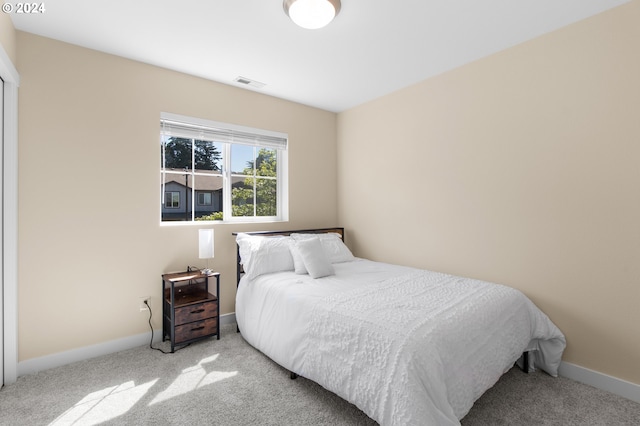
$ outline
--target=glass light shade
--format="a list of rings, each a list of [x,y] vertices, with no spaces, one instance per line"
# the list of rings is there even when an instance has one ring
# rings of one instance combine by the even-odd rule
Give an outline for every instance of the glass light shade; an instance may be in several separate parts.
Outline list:
[[[285,0],[284,5],[285,10],[293,22],[303,28],[310,29],[318,29],[323,27],[330,23],[337,14],[340,8],[340,0]]]
[[[199,259],[214,258],[214,229],[199,229]]]

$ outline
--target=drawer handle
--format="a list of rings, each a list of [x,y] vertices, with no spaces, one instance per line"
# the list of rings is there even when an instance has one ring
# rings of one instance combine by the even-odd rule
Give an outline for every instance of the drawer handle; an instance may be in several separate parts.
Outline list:
[[[199,309],[191,312],[192,314],[201,313],[205,311],[205,309]]]
[[[205,328],[204,326],[199,326],[201,327],[197,327],[190,330],[192,331],[196,331],[201,330]]]

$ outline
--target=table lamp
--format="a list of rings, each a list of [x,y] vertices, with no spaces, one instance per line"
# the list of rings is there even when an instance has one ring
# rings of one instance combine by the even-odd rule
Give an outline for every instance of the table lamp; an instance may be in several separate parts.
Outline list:
[[[199,259],[207,259],[207,267],[201,271],[202,273],[208,275],[213,272],[209,267],[209,259],[214,257],[214,229],[199,229]]]

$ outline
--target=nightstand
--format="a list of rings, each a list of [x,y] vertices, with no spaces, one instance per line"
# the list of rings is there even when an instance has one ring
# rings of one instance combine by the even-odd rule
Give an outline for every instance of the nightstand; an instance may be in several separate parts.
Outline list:
[[[199,271],[188,271],[184,272],[162,274],[163,314],[163,341],[169,338],[171,342],[171,352],[175,352],[175,346],[185,345],[209,337],[216,336],[220,340],[219,319],[219,295],[220,275],[217,271],[205,275]],[[216,295],[209,293],[209,282],[210,278],[215,278]]]

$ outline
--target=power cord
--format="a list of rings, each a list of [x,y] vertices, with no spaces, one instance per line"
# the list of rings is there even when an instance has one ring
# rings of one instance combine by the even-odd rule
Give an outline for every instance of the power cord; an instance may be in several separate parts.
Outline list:
[[[149,346],[150,348],[158,351],[163,353],[164,354],[169,354],[174,353],[191,345],[190,344],[190,343],[183,346],[177,349],[176,350],[175,348],[173,352],[167,352],[160,348],[156,348],[152,346],[153,341],[154,331],[152,325],[151,318],[152,320],[152,311],[150,306],[147,300],[144,300],[144,303],[147,307],[149,311],[149,317],[148,321],[151,331],[151,338]]]

